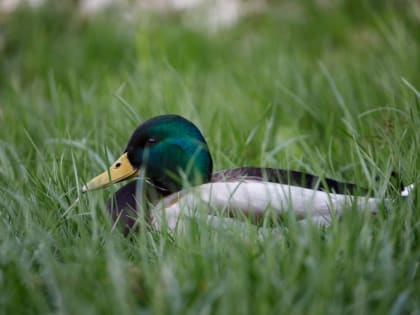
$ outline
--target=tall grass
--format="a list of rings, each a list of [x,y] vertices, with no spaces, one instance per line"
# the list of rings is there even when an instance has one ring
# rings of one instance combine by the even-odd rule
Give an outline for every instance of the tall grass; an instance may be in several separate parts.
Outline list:
[[[6,314],[46,313],[67,314],[351,314],[420,314],[419,225],[420,75],[418,6],[413,2],[342,1],[322,6],[307,1],[271,3],[269,10],[243,19],[237,26],[217,32],[190,29],[181,15],[146,15],[130,22],[114,12],[91,19],[82,18],[73,8],[51,5],[32,11],[23,9],[0,19],[2,44],[0,54],[0,312]],[[113,230],[103,203],[117,187],[81,196],[78,190],[84,181],[102,170],[120,153],[133,129],[143,120],[163,113],[178,113],[196,122],[207,138],[217,169],[243,165],[267,166],[303,170],[361,184],[380,194],[393,189],[389,179],[392,171],[398,171],[404,184],[418,183],[409,200],[396,200],[388,210],[374,217],[350,211],[326,229],[299,225],[291,218],[272,228],[259,228],[247,223],[226,227],[213,227],[199,220],[191,222],[186,232],[175,236],[146,230],[127,239],[117,230]]]

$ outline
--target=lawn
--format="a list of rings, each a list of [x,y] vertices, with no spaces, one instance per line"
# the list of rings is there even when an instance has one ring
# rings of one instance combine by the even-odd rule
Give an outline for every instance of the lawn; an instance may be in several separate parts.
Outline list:
[[[243,18],[234,26],[213,30],[193,23],[182,13],[142,13],[131,16],[123,10],[113,10],[91,17],[80,15],[69,0],[36,9],[21,9],[9,14],[0,14],[0,314],[406,314],[420,314],[420,158],[420,7],[417,1],[303,1],[267,1],[269,7]],[[119,230],[114,230],[105,209],[105,201],[121,184],[81,196],[80,188],[88,179],[102,171],[120,155],[133,129],[147,118],[168,113],[183,115],[198,125],[207,139],[213,157],[215,170],[243,165],[264,166],[299,170],[360,184],[380,196],[395,196],[399,187],[391,178],[391,171],[399,172],[403,184],[416,183],[416,188],[406,200],[399,198],[375,217],[349,209],[341,219],[335,218],[329,227],[302,226],[292,216],[260,228],[246,222],[228,227],[211,226],[202,220],[191,220],[185,232],[174,235],[145,228],[126,239]]]

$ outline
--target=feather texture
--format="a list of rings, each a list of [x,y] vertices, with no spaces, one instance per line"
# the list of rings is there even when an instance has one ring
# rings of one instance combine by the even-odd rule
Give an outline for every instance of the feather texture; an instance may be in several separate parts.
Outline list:
[[[286,211],[292,211],[298,220],[309,218],[328,220],[333,215],[340,215],[345,207],[354,205],[360,209],[368,209],[373,213],[377,212],[381,199],[362,196],[356,196],[333,193],[297,186],[252,180],[245,180],[238,182],[220,182],[204,184],[185,191],[178,192],[161,200],[151,211],[152,223],[157,229],[166,224],[170,229],[174,229],[182,216],[192,216],[199,210],[205,211],[207,215],[215,215],[227,217],[238,216],[246,216],[253,219],[258,219],[270,211],[276,215],[280,215]]]

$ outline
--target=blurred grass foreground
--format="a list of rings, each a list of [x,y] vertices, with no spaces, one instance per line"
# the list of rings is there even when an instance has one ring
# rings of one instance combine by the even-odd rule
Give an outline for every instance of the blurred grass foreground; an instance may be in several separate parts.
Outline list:
[[[419,160],[420,140],[420,5],[418,1],[333,0],[305,1],[199,1],[198,5],[170,7],[177,2],[127,1],[110,2],[100,10],[90,10],[87,1],[29,1],[16,6],[2,0],[0,15],[0,314],[407,314],[420,314],[420,243]],[[79,190],[84,181],[105,168],[122,151],[133,129],[146,118],[165,113],[178,113],[195,122],[206,135],[217,169],[246,165],[265,166],[300,170],[357,183],[379,194],[398,189],[389,182],[391,171],[398,171],[404,184],[418,184],[408,200],[395,200],[388,210],[374,217],[351,211],[325,229],[299,225],[292,217],[260,229],[246,222],[229,228],[210,227],[204,222],[192,222],[189,231],[177,236],[144,230],[128,239],[112,227],[104,207],[105,200],[118,186],[80,197]]]

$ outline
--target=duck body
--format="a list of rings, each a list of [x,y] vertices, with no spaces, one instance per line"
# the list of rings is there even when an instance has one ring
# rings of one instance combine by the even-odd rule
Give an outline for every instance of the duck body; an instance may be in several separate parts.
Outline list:
[[[243,181],[209,183],[198,186],[187,192],[175,194],[162,199],[150,212],[151,221],[154,227],[159,228],[165,225],[173,231],[176,227],[181,217],[194,217],[198,209],[206,209],[209,217],[215,216],[224,217],[245,217],[255,223],[261,222],[264,217],[268,214],[275,217],[279,217],[288,211],[292,211],[298,220],[310,220],[324,225],[329,223],[332,216],[340,216],[343,210],[354,205],[358,208],[365,208],[375,214],[382,203],[381,199],[362,196],[351,196],[343,194],[329,193],[324,191],[285,184],[248,180]]]
[[[137,178],[119,189],[107,202],[107,207],[114,222],[122,227],[125,234],[137,226],[138,218],[143,214],[146,221],[156,227],[166,226],[171,229],[175,228],[180,217],[184,215],[193,216],[196,209],[205,209],[208,216],[236,217],[244,216],[257,221],[267,213],[281,214],[285,211],[293,211],[298,219],[310,217],[319,222],[328,221],[332,213],[340,214],[347,205],[355,205],[359,208],[367,208],[375,214],[382,199],[367,197],[367,191],[351,183],[345,183],[300,172],[270,168],[242,167],[212,173],[213,164],[207,144],[199,129],[191,122],[178,115],[161,115],[153,118],[143,123],[134,131],[122,156],[105,172],[92,179],[82,188],[83,192],[96,189],[130,178]]]

